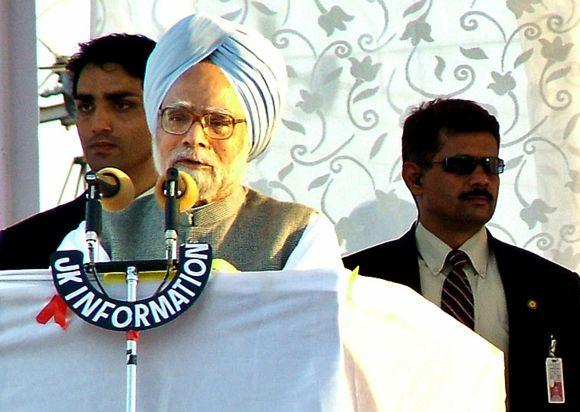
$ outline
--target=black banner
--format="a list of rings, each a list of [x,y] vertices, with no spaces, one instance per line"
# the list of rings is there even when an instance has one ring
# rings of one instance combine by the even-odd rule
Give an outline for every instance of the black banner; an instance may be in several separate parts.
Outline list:
[[[82,252],[76,251],[57,251],[51,257],[51,265],[54,284],[58,292],[73,312],[87,322],[103,328],[116,331],[143,330],[155,328],[171,321],[187,310],[199,297],[208,281],[211,268],[212,255],[210,244],[181,244],[177,273],[160,293],[146,299],[129,302],[110,298],[95,288],[88,278],[84,269]]]

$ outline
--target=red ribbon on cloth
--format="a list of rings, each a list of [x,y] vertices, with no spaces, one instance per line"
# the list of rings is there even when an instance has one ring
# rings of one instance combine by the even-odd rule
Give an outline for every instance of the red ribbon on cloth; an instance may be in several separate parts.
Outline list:
[[[138,341],[139,337],[139,331],[131,330],[126,333],[126,339],[129,340]]]
[[[47,305],[40,311],[36,317],[36,320],[38,323],[45,324],[49,321],[54,317],[55,322],[60,325],[63,330],[66,330],[68,326],[68,321],[67,316],[68,308],[66,303],[59,294],[54,295]]]

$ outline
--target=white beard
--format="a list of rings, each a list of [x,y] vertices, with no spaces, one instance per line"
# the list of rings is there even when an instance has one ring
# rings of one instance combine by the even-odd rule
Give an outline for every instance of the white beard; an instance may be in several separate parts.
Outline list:
[[[168,159],[162,159],[156,144],[153,147],[153,157],[156,168],[160,175],[165,174],[168,167],[175,167],[191,175],[197,184],[199,192],[199,204],[207,204],[224,198],[231,194],[235,186],[240,185],[247,171],[247,153],[241,152],[234,158],[228,167],[224,166],[214,153],[207,152],[203,155],[189,156],[188,157],[199,159],[204,163],[211,165],[211,168],[192,169],[183,164],[174,165],[175,159],[187,152],[189,155],[193,150],[176,149],[169,153]],[[166,165],[165,169],[161,168],[162,163]]]
[[[199,203],[204,204],[209,203],[217,197],[218,192],[220,192],[224,183],[224,177],[220,170],[212,169],[207,169],[201,170],[195,169],[191,169],[183,165],[177,165],[178,169],[191,175],[197,184],[199,192]]]

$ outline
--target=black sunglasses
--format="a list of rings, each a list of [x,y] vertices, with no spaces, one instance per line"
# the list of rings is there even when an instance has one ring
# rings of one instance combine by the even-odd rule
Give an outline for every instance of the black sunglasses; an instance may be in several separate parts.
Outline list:
[[[489,175],[497,175],[503,173],[505,166],[504,161],[497,157],[476,157],[465,155],[461,155],[457,156],[445,157],[442,161],[433,161],[432,164],[441,164],[444,170],[449,173],[460,175],[471,175],[479,164],[482,167],[485,173]]]

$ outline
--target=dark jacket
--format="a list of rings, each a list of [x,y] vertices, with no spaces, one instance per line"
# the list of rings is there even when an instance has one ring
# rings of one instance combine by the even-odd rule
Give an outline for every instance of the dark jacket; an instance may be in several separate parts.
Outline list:
[[[84,194],[72,201],[41,213],[32,216],[12,226],[0,231],[0,270],[15,269],[46,268],[50,267],[49,257],[57,248],[67,233],[74,229],[84,220],[85,206]]]
[[[575,273],[532,253],[497,240],[488,233],[489,245],[496,258],[506,297],[509,327],[508,388],[508,403],[510,412],[529,411],[580,411],[580,277]],[[360,275],[376,277],[406,285],[421,293],[419,269],[414,227],[399,239],[378,245],[343,258],[345,266],[350,269],[360,266]],[[566,399],[566,404],[548,404],[545,365],[551,334],[557,339],[556,356],[563,359]]]

